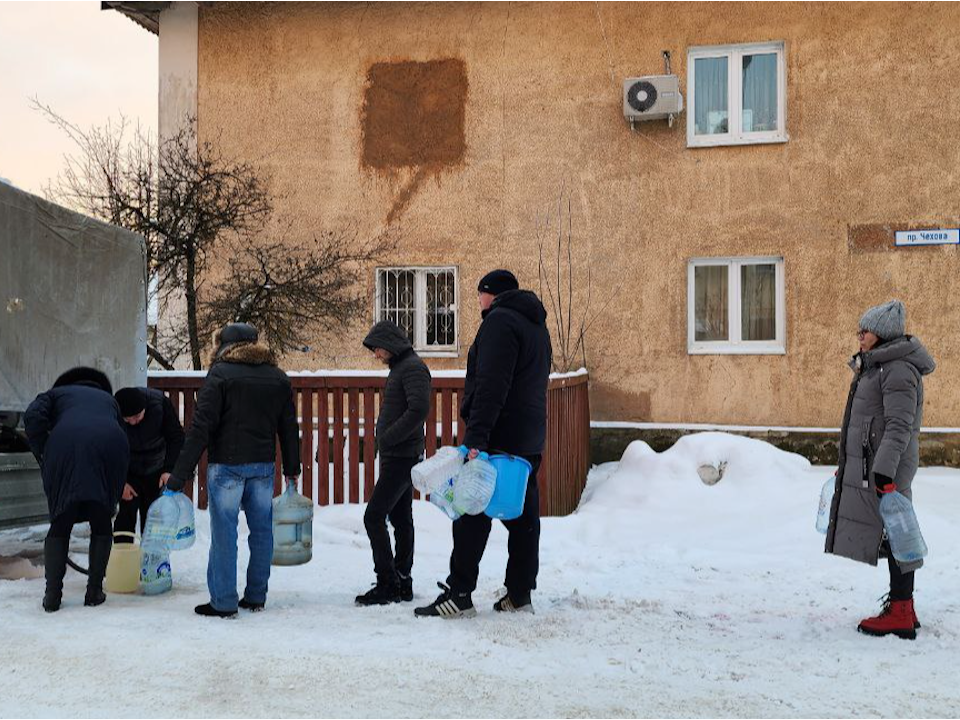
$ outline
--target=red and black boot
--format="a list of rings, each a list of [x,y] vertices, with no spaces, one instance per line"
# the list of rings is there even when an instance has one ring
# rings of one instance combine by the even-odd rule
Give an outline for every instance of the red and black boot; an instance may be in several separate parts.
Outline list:
[[[864,634],[875,636],[884,636],[892,634],[903,639],[916,639],[916,629],[919,625],[916,619],[912,599],[903,601],[892,600],[887,595],[880,615],[862,620],[857,629]]]

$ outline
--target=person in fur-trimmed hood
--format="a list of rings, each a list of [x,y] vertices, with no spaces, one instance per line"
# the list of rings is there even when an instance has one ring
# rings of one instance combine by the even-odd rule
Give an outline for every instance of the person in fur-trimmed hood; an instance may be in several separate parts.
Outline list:
[[[258,343],[258,331],[250,324],[236,323],[225,326],[216,336],[211,368],[198,394],[193,420],[166,488],[179,492],[192,477],[204,449],[208,452],[207,480],[211,529],[211,544],[207,575],[211,601],[195,608],[197,614],[216,617],[232,617],[239,607],[254,611],[264,609],[273,551],[272,506],[276,444],[279,439],[284,474],[288,482],[296,482],[300,474],[299,428],[290,378],[278,367],[273,351]],[[237,522],[240,508],[244,510],[250,532],[250,557],[243,599],[237,594]]]

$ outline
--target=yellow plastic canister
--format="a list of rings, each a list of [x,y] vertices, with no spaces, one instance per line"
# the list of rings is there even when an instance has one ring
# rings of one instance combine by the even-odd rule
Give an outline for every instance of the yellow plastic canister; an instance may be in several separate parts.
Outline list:
[[[106,591],[112,593],[136,593],[139,589],[139,581],[141,566],[141,550],[134,533],[126,531],[119,531],[114,533],[114,537],[121,536],[130,536],[134,541],[130,543],[114,543],[111,552],[107,567],[104,586]]]

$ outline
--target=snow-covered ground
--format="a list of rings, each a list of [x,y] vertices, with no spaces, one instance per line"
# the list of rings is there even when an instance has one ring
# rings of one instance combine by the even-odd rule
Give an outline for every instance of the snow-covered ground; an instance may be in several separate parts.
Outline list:
[[[931,554],[917,578],[917,608],[923,627],[916,642],[858,635],[856,622],[876,610],[887,581],[886,570],[826,556],[813,525],[820,487],[833,468],[818,468],[759,441],[710,432],[685,438],[660,455],[635,442],[621,461],[595,468],[577,515],[543,520],[540,587],[535,594],[536,615],[494,615],[506,556],[506,532],[495,523],[474,598],[480,617],[455,621],[415,619],[411,603],[381,608],[354,608],[353,597],[372,580],[372,563],[359,505],[318,509],[315,520],[315,555],[307,566],[274,569],[267,612],[226,621],[196,617],[192,606],[206,600],[207,517],[198,512],[199,541],[192,550],[173,555],[175,589],[161,597],[110,595],[102,608],[82,608],[83,578],[70,571],[62,611],[48,616],[40,608],[43,579],[0,580],[0,715],[101,717],[266,716],[736,716],[743,717],[904,716],[955,717],[960,715],[958,664],[960,641],[960,470],[922,469],[915,483],[915,503]],[[432,601],[445,574],[451,542],[449,522],[435,507],[417,502],[416,603]],[[0,555],[36,551],[44,533],[39,529],[0,532]],[[722,480],[709,487],[699,480],[699,464],[727,462]]]

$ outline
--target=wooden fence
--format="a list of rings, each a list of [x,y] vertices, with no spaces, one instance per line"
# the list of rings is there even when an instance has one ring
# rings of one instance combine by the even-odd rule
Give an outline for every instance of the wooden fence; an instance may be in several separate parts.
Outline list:
[[[314,374],[291,373],[301,432],[302,493],[321,505],[364,502],[371,496],[377,475],[377,461],[373,442],[367,442],[366,430],[374,428],[385,379],[384,375]],[[548,421],[546,445],[539,475],[541,514],[547,516],[566,515],[576,510],[589,468],[590,428],[589,420],[588,375],[579,375],[551,377],[548,392]],[[463,424],[458,422],[458,410],[464,383],[464,377],[439,375],[433,378],[433,398],[426,423],[426,454],[433,455],[438,447],[460,442],[464,431]],[[191,424],[196,402],[196,394],[203,381],[201,374],[151,373],[148,385],[163,391],[171,400],[187,429]],[[206,458],[205,453],[199,465],[197,480],[186,485],[185,491],[202,509],[207,507]],[[279,451],[275,479],[275,494],[282,490]]]

